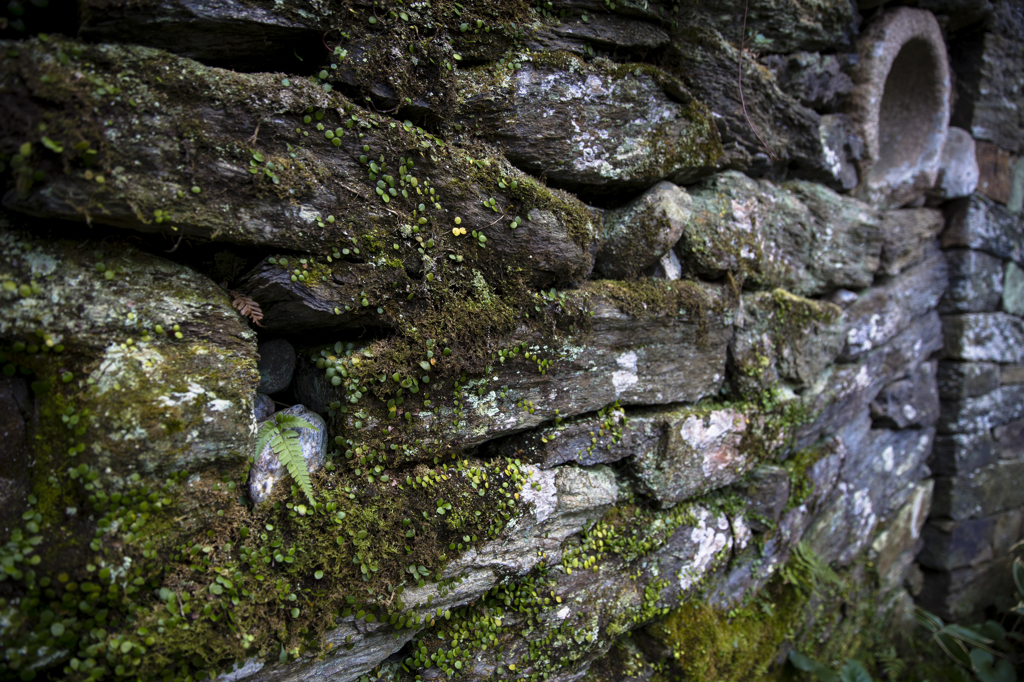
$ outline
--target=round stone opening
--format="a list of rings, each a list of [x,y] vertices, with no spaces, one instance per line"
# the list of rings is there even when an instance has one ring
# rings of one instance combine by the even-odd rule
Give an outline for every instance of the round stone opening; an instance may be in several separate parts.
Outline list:
[[[860,178],[857,196],[881,208],[894,208],[917,200],[934,185],[948,129],[950,81],[945,47],[937,21],[929,11],[901,8],[885,14],[868,27],[858,44],[860,62],[854,76],[856,87],[850,98],[850,112],[864,137],[866,152],[859,166]]]

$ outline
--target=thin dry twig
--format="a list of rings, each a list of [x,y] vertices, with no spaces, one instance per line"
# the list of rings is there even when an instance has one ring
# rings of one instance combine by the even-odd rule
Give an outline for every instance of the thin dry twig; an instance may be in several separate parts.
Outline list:
[[[742,111],[748,126],[758,140],[772,158],[779,161],[779,159],[754,128],[749,117],[745,104],[743,89],[743,57],[745,49],[747,16],[749,5],[749,0],[746,0],[745,4],[740,48],[738,62],[738,82]]]

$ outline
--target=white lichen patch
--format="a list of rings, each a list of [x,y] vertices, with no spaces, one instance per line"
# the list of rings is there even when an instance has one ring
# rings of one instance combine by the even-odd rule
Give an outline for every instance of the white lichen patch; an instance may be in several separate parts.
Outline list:
[[[630,388],[638,383],[637,359],[637,355],[635,351],[629,351],[617,357],[616,362],[621,369],[614,372],[612,376],[613,383],[617,396],[627,389]]]
[[[697,517],[697,523],[690,532],[690,540],[696,545],[695,556],[680,571],[678,577],[680,590],[686,591],[703,577],[711,567],[717,556],[732,545],[732,539],[729,533],[729,522],[725,516],[713,516],[707,509],[697,508],[695,512]]]

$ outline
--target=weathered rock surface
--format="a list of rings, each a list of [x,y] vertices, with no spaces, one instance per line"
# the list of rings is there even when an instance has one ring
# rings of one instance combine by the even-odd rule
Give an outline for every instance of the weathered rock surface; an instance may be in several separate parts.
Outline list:
[[[257,349],[260,358],[257,364],[257,368],[260,373],[260,383],[258,390],[265,394],[272,394],[284,390],[290,385],[294,372],[296,357],[295,349],[286,339],[273,339],[259,345]]]
[[[931,479],[926,479],[916,485],[909,499],[897,513],[891,523],[877,535],[871,545],[871,555],[882,582],[891,588],[901,587],[924,542],[922,534],[930,509],[934,483]]]
[[[981,468],[998,460],[998,452],[994,445],[990,432],[986,430],[963,434],[937,435],[929,465],[937,476],[966,476]]]
[[[951,202],[947,211],[947,228],[941,236],[941,243],[943,248],[965,247],[980,250],[1003,259],[1011,259],[1024,267],[1024,220],[1022,216],[1009,213],[1004,207],[982,195],[975,193],[971,197]]]
[[[910,427],[932,426],[939,415],[939,396],[936,381],[936,370],[937,362],[924,362],[908,377],[884,386],[870,405],[871,416],[876,427],[904,429]]]
[[[622,405],[692,402],[717,393],[725,377],[726,344],[731,336],[736,304],[724,286],[678,282],[657,284],[670,301],[687,301],[635,316],[624,313],[615,298],[627,286],[609,282],[592,282],[580,290],[590,294],[591,332],[585,338],[559,341],[557,346],[541,348],[529,336],[517,338],[536,354],[536,361],[515,357],[482,377],[467,380],[456,404],[438,400],[436,406],[413,409],[417,417],[401,437],[449,448],[463,448],[539,425],[556,417],[567,418],[600,409],[618,400]],[[309,356],[299,362],[294,388],[299,399],[316,411],[327,412],[331,402],[349,400],[344,390],[336,388]],[[332,426],[341,432],[358,435],[357,421],[371,429],[388,414],[381,404],[379,417],[357,416],[356,412],[339,413]],[[535,362],[551,360],[552,365],[542,374]],[[442,389],[431,383],[432,393]]]
[[[882,240],[880,214],[858,201],[844,197],[823,187],[804,182],[792,182],[779,186],[766,181],[757,181],[735,172],[727,172],[715,176],[689,189],[693,199],[693,215],[677,247],[684,272],[713,279],[728,273],[744,277],[744,285],[753,288],[783,288],[794,294],[808,296],[824,293],[839,287],[855,289],[869,285],[878,266]]]
[[[1015,262],[1008,262],[1005,268],[1005,276],[1002,283],[1002,305],[1005,312],[1024,318],[1024,271]]]
[[[977,188],[979,179],[979,169],[976,157],[976,147],[974,138],[966,131],[950,125],[942,152],[936,184],[929,193],[929,200],[940,201],[970,196]]]
[[[1014,316],[1003,313],[969,313],[961,315],[943,315],[943,331],[945,339],[945,358],[974,361],[986,361],[1004,363],[1024,363],[1024,321]]]
[[[944,361],[939,362],[937,376],[937,383],[940,397],[944,399],[956,399],[975,396],[987,393],[999,387],[1000,383],[1000,366],[996,363],[949,361]]]
[[[845,342],[845,320],[839,308],[833,305],[795,296],[780,289],[773,292],[744,293],[742,297],[742,327],[738,328],[729,346],[731,380],[741,395],[753,396],[770,389],[781,379],[788,385],[799,388],[811,383],[839,354]]]
[[[37,147],[29,163],[50,173],[45,183],[8,191],[3,201],[10,208],[45,217],[83,220],[146,232],[306,251],[328,257],[332,252],[380,265],[395,257],[421,268],[416,235],[442,249],[462,250],[472,245],[450,233],[455,216],[465,228],[486,230],[490,250],[521,262],[531,272],[533,253],[546,254],[554,241],[558,255],[543,260],[564,277],[585,277],[593,267],[590,245],[596,235],[587,209],[571,196],[548,190],[497,158],[471,158],[420,129],[358,109],[345,98],[302,79],[281,79],[274,75],[228,72],[146,48],[29,42],[20,45],[18,59],[6,59],[0,74],[4,88],[27,109],[4,122],[3,135],[25,139],[29,122],[45,115],[67,117],[96,154],[93,168],[84,170],[69,137],[63,153],[71,167],[64,173],[60,156]],[[117,74],[130,71],[139,75],[111,91],[98,87],[76,96],[74,70],[83,68],[95,82],[113,82]],[[545,228],[519,233],[508,228],[515,217],[536,210]],[[64,66],[55,55],[66,50],[81,55]],[[99,141],[112,134],[122,141],[117,146],[102,146]],[[50,74],[51,83],[40,82],[31,75],[41,70]],[[158,80],[165,67],[178,76]],[[92,110],[105,101],[102,118]],[[361,218],[331,220],[334,214]],[[402,158],[414,164],[400,169]],[[543,230],[543,244],[534,239]]]
[[[306,468],[311,474],[323,467],[326,459],[327,439],[327,428],[325,422],[321,416],[302,405],[296,405],[280,411],[275,414],[292,415],[302,419],[311,424],[313,428],[299,427],[292,429],[297,433]],[[249,496],[254,504],[260,504],[269,498],[278,484],[290,475],[269,441],[260,453],[253,453],[253,464],[249,474]]]
[[[974,518],[980,518],[1006,510],[1024,506],[1024,488],[1019,485],[1020,477],[1024,471],[1024,461],[1000,461],[978,470],[973,476],[950,478],[937,476],[932,515],[946,517],[958,521]]]
[[[551,19],[550,23],[526,38],[524,44],[529,50],[544,52],[569,52],[583,56],[591,54],[594,48],[626,54],[646,53],[664,48],[670,41],[670,35],[655,23],[613,14],[598,12],[587,13],[584,21],[583,14]]]
[[[770,55],[763,57],[761,61],[774,72],[776,80],[782,90],[805,106],[820,112],[835,111],[843,98],[853,89],[853,82],[844,70],[852,66],[851,62],[856,62],[855,55],[822,54],[817,52],[800,52],[786,55]]]
[[[635,191],[665,179],[680,183],[690,182],[714,170],[722,151],[710,110],[693,98],[679,81],[653,66],[638,64],[617,65],[599,58],[589,63],[571,54],[535,54],[515,72],[507,71],[495,77],[472,68],[459,75],[460,90],[465,101],[458,116],[459,124],[483,139],[497,143],[511,162],[526,172],[547,177],[553,184],[583,192]]]
[[[924,531],[926,540],[924,549],[918,558],[919,563],[926,567],[948,571],[957,568],[974,565],[992,560],[993,556],[992,540],[996,517],[963,521],[959,523],[947,520],[937,520],[929,522]]]
[[[120,476],[196,469],[217,462],[242,462],[252,445],[252,402],[257,382],[255,336],[230,304],[227,293],[192,269],[149,255],[123,242],[64,240],[61,236],[12,228],[6,221],[0,228],[4,256],[0,262],[0,279],[13,284],[0,290],[0,338],[26,346],[10,355],[10,360],[34,370],[43,401],[62,401],[68,391],[80,396],[81,409],[87,409],[98,446],[79,457],[95,466],[108,467]],[[55,447],[65,436],[51,438]]]
[[[944,252],[949,268],[949,287],[944,294],[938,308],[941,313],[974,312],[986,312],[998,310],[1003,288],[1003,261],[980,251],[969,249],[951,249]]]
[[[274,413],[275,409],[275,405],[273,399],[269,396],[261,393],[257,393],[254,399],[254,418],[257,423],[263,421]]]
[[[846,339],[847,343],[843,353],[843,359],[852,359],[887,342],[913,321],[934,308],[945,291],[948,282],[946,261],[941,252],[934,250],[926,260],[912,267],[886,283],[870,289],[845,311],[847,323]]]
[[[987,23],[989,30],[982,35],[981,42],[977,49],[957,62],[958,81],[964,81],[959,88],[955,123],[971,131],[974,138],[993,142],[1006,149],[1019,153],[1024,152],[1024,72],[1024,57],[1020,54],[1019,37],[1024,31],[1024,14],[1014,2],[992,2],[994,13]]]
[[[880,274],[892,277],[923,259],[928,247],[933,244],[945,226],[945,220],[941,211],[927,208],[889,210],[883,213],[882,229],[883,241]]]
[[[821,140],[819,115],[796,101],[781,90],[769,71],[747,56],[743,60],[743,90],[747,113],[751,122],[749,126],[736,90],[740,63],[740,52],[719,33],[705,24],[694,24],[681,28],[667,55],[666,68],[680,77],[689,91],[715,113],[724,152],[722,166],[756,175],[763,175],[776,167],[792,162],[810,176],[829,178],[834,174]],[[762,138],[775,157],[767,153],[757,135]],[[728,18],[730,24],[735,23],[735,14]]]
[[[1024,385],[1001,386],[991,393],[954,401],[943,401],[937,426],[942,433],[956,433],[982,431],[1024,417]]]
[[[739,44],[744,37],[740,35],[740,20],[746,10],[748,27],[755,27],[758,35],[753,38],[747,37],[749,46],[761,52],[782,53],[822,50],[834,51],[850,45],[856,33],[857,18],[852,5],[838,0],[815,0],[811,2],[795,2],[791,0],[777,0],[749,6],[738,0],[730,0],[712,5],[682,6],[680,22],[684,28],[689,24],[718,29],[732,44]]]
[[[866,354],[855,363],[833,365],[801,394],[801,399],[812,419],[797,429],[795,448],[807,447],[824,434],[833,434],[867,410],[869,404],[885,384],[911,373],[934,352],[942,348],[942,324],[937,313],[931,312],[917,319],[883,346]]]
[[[601,247],[596,256],[595,271],[603,277],[610,279],[634,278],[647,268],[654,265],[671,250],[681,236],[692,213],[692,199],[685,190],[667,181],[658,183],[624,207],[604,212],[601,239]]]

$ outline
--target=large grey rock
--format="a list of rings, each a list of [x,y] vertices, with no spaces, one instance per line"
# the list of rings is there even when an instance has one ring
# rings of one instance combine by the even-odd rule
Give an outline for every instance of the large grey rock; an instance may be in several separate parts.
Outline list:
[[[1008,555],[972,567],[957,568],[951,571],[925,571],[923,589],[916,599],[919,605],[946,620],[964,623],[979,622],[984,619],[986,607],[991,606],[997,595],[1010,594],[1014,588],[1012,576],[1012,561]]]
[[[244,461],[252,445],[253,399],[257,383],[255,335],[232,307],[227,293],[207,278],[185,266],[142,252],[132,244],[115,240],[67,240],[36,227],[30,231],[16,228],[0,217],[0,278],[19,287],[0,289],[0,338],[27,346],[10,354],[13,361],[34,370],[39,391],[48,386],[52,399],[90,414],[90,444],[74,461],[122,476],[196,470],[219,463]]]
[[[929,193],[929,199],[936,202],[969,196],[976,190],[980,176],[978,164],[975,154],[976,148],[974,139],[968,131],[950,125],[942,154],[936,184]]]
[[[737,80],[740,69],[740,52],[717,31],[701,22],[680,28],[664,59],[665,68],[678,75],[694,97],[708,105],[715,114],[724,153],[721,166],[760,176],[791,163],[805,173],[826,178],[832,175],[834,162],[822,145],[820,115],[796,101],[781,90],[770,72],[748,56],[742,58],[743,90],[747,116],[737,95]],[[765,150],[764,143],[772,150],[773,157]],[[729,16],[730,25],[734,23],[735,16]]]
[[[666,506],[671,506],[689,497],[727,485],[737,480],[756,463],[756,453],[747,451],[742,446],[750,424],[748,416],[733,408],[706,409],[682,408],[676,412],[657,416],[666,422],[666,438],[662,448],[634,453],[631,466],[644,491]]]
[[[967,313],[969,314],[943,316],[943,331],[945,340],[944,357],[962,360],[1007,363],[1024,363],[1024,321],[1014,316],[1003,313]]]
[[[856,33],[857,16],[853,6],[840,0],[819,0],[801,4],[778,0],[748,5],[738,0],[727,0],[713,5],[696,4],[680,6],[678,20],[685,29],[689,25],[716,28],[731,43],[738,44],[746,38],[749,47],[761,53],[790,53],[815,50],[832,51],[851,45]],[[740,36],[740,20],[746,10],[748,28],[756,27],[757,37]]]
[[[942,433],[959,433],[977,431],[995,427],[1020,418],[1024,415],[1024,385],[1002,386],[991,393],[955,401],[942,401],[940,415],[937,425]]]
[[[603,51],[618,51],[632,54],[661,49],[669,43],[670,35],[655,23],[636,18],[601,12],[590,12],[584,20],[584,14],[561,17],[550,17],[544,26],[523,40],[523,45],[534,52],[569,52],[585,57],[592,55],[595,47]]]
[[[515,71],[503,70],[497,77],[486,67],[459,72],[458,81],[464,102],[457,115],[458,124],[482,139],[496,143],[518,168],[538,176],[543,175],[555,185],[592,193],[635,191],[666,179],[679,183],[691,182],[714,169],[722,153],[718,133],[708,109],[689,94],[679,81],[651,65],[618,65],[602,59],[587,62],[573,55],[537,53]]]
[[[768,464],[754,468],[745,479],[735,486],[743,495],[751,528],[754,532],[765,532],[777,524],[786,508],[790,495],[791,485],[789,473],[784,467]]]
[[[924,531],[925,545],[917,560],[922,565],[929,568],[948,571],[954,569],[978,564],[993,559],[993,535],[995,524],[995,516],[958,522],[943,519],[930,520]]]
[[[936,209],[925,208],[889,210],[883,213],[882,229],[883,243],[879,274],[894,276],[923,259],[928,248],[943,230],[945,222],[942,212]]]
[[[1024,217],[1009,213],[1003,206],[976,192],[971,197],[950,202],[947,209],[947,228],[941,236],[942,248],[964,247],[981,250],[997,257],[1016,261],[1020,265],[1024,265]]]
[[[999,512],[1024,506],[1024,486],[1020,485],[1021,476],[1024,475],[1024,461],[1001,461],[989,465],[977,471],[973,476],[937,477],[932,512],[933,516],[947,517],[957,521],[988,516]]]
[[[684,189],[664,180],[656,184],[639,197],[623,207],[605,212],[601,237],[601,247],[596,256],[595,271],[603,277],[611,279],[633,278],[657,262],[670,251],[682,235],[684,227],[691,217],[692,199]]]
[[[980,362],[944,361],[939,362],[937,377],[938,390],[941,398],[953,400],[980,395],[994,390],[1000,386],[1000,366],[994,363]]]
[[[1006,460],[1024,459],[1024,420],[1016,420],[1005,424],[1000,425],[993,429],[993,435],[997,443],[999,458]]]
[[[853,89],[853,82],[844,70],[850,66],[849,55],[823,54],[816,52],[799,52],[786,55],[769,55],[762,58],[762,62],[773,71],[780,88],[803,105],[820,112],[836,110],[842,99]]]
[[[939,311],[943,313],[964,312],[986,312],[998,310],[1003,287],[1003,260],[972,249],[949,249],[945,253],[949,269],[950,284],[939,304]]]
[[[274,339],[260,344],[257,350],[260,356],[257,366],[261,379],[258,389],[262,394],[273,394],[285,390],[290,384],[294,373],[296,358],[295,348],[286,339]]]
[[[297,433],[306,469],[312,474],[322,468],[326,460],[327,442],[327,429],[325,421],[321,416],[302,405],[296,405],[280,411],[267,419],[273,420],[279,415],[292,415],[300,418],[311,424],[313,428],[299,427],[292,429]],[[262,451],[253,455],[253,463],[249,473],[249,496],[253,503],[257,505],[269,499],[277,485],[290,475],[274,450],[271,442],[267,442]]]
[[[846,344],[842,358],[848,360],[854,358],[885,343],[905,328],[913,321],[934,308],[945,291],[948,282],[946,261],[941,252],[934,250],[926,260],[910,268],[888,282],[867,290],[845,312],[847,323]]]
[[[254,399],[254,418],[257,423],[263,421],[274,413],[276,408],[272,398],[265,394],[257,393]]]
[[[693,214],[677,247],[685,273],[715,279],[728,272],[744,277],[745,286],[755,288],[783,288],[797,295],[808,296],[824,293],[838,287],[856,289],[869,285],[878,266],[881,247],[880,215],[862,203],[839,195],[821,186],[803,182],[791,182],[779,187],[767,181],[757,181],[737,172],[729,171],[708,179],[690,189],[693,200]]]
[[[998,451],[988,430],[967,433],[937,436],[929,465],[937,476],[968,476],[978,469],[994,462],[998,459]]]
[[[857,123],[865,140],[865,155],[859,165],[861,182],[857,190],[857,196],[881,208],[895,208],[920,198],[935,185],[947,134],[949,115],[950,77],[945,43],[938,23],[931,13],[923,10],[902,7],[875,14],[858,38],[859,61],[852,74],[855,85],[846,105],[847,111]]]
[[[1019,317],[1024,317],[1024,270],[1012,261],[1006,264],[1005,275],[1002,284],[1002,306],[1004,311]]]
[[[1017,364],[1002,365],[999,369],[999,382],[1003,385],[1008,385],[1024,383],[1024,365]]]
[[[780,379],[797,388],[806,386],[837,357],[845,342],[845,319],[837,306],[795,296],[781,289],[771,292],[743,293],[742,325],[735,333],[729,347],[730,377],[734,388],[742,395],[752,397],[772,388]]]
[[[592,313],[587,336],[553,339],[524,327],[511,339],[491,341],[497,347],[521,349],[482,375],[467,378],[458,388],[430,384],[430,405],[408,397],[410,418],[406,425],[393,421],[392,442],[404,442],[403,458],[432,458],[436,448],[460,449],[537,426],[560,417],[564,419],[599,410],[618,400],[623,405],[662,405],[677,402],[693,402],[718,393],[725,378],[726,349],[737,305],[726,286],[688,282],[656,282],[645,280],[635,283],[604,281],[588,283],[575,293]],[[324,369],[317,369],[315,362],[325,360],[318,349],[300,358],[294,388],[297,398],[313,409],[327,414],[331,404],[356,398],[359,406],[337,412],[330,423],[333,432],[358,441],[388,424],[390,412],[383,401],[334,384]],[[338,358],[346,372],[367,359],[362,350],[356,357]],[[550,361],[550,366],[538,367],[541,361]],[[373,354],[373,345],[363,351]]]
[[[936,368],[937,362],[924,362],[908,377],[884,386],[870,405],[871,414],[876,426],[902,429],[915,426],[932,426],[939,415],[939,396],[936,381]]]
[[[917,484],[910,498],[896,514],[894,518],[872,541],[870,554],[883,586],[894,588],[902,585],[922,544],[922,531],[929,514],[934,483],[930,478]]]
[[[308,252],[314,267],[331,255],[389,271],[422,272],[435,247],[479,260],[477,242],[451,234],[455,216],[466,229],[486,231],[487,253],[518,262],[527,278],[542,286],[554,279],[581,279],[591,272],[596,228],[586,207],[572,196],[552,190],[519,172],[499,155],[470,157],[416,126],[396,125],[354,105],[336,90],[329,92],[307,79],[283,79],[277,74],[246,74],[214,68],[148,48],[108,45],[86,45],[54,38],[61,43],[20,43],[18,58],[4,61],[0,69],[9,96],[30,104],[35,119],[61,109],[74,118],[91,117],[92,102],[24,76],[48,63],[55,77],[74,81],[78,72],[108,83],[129,70],[140,75],[121,94],[142,102],[141,107],[110,107],[104,120],[105,133],[90,132],[92,149],[99,149],[101,135],[118,135],[119,144],[102,147],[95,168],[118,169],[101,184],[92,172],[64,172],[60,157],[37,150],[33,162],[49,179],[24,191],[8,190],[3,201],[8,208],[44,217],[75,220],[168,235],[168,247],[181,237]],[[56,47],[82,56],[65,66],[51,56]],[[523,229],[510,229],[515,216],[532,211],[538,224],[524,220]],[[414,148],[422,151],[411,168],[399,169],[401,159],[410,157]],[[421,191],[436,190],[420,213]],[[390,279],[375,299],[395,294]],[[166,80],[157,75],[166,68],[181,77]],[[310,286],[321,278],[315,267],[308,270]],[[12,128],[10,134],[27,139],[27,129]],[[392,178],[395,188],[375,186]]]
[[[832,365],[800,395],[809,416],[808,421],[797,428],[796,448],[806,447],[824,435],[832,435],[866,411],[870,402],[884,385],[899,377],[908,375],[935,351],[942,348],[942,326],[938,315],[933,312],[919,318],[885,345],[868,353],[856,363]]]

